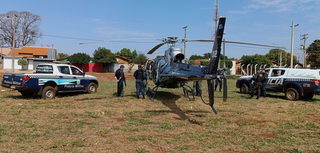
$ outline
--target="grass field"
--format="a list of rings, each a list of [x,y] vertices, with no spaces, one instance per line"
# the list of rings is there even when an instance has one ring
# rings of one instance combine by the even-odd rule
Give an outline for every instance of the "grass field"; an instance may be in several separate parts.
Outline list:
[[[266,98],[249,100],[249,95],[239,94],[235,84],[236,80],[228,80],[228,102],[222,102],[222,92],[215,92],[215,106],[219,115],[214,114],[209,106],[203,104],[198,96],[195,101],[190,101],[184,97],[181,89],[159,89],[158,94],[153,102],[148,99],[136,99],[134,81],[128,81],[125,90],[125,98],[116,98],[116,83],[106,78],[108,74],[98,73],[100,85],[96,94],[61,94],[53,100],[44,100],[36,97],[32,98],[24,98],[16,91],[11,91],[1,87],[0,98],[0,152],[135,152],[140,153],[151,152],[272,152],[320,152],[320,96],[315,96],[311,101],[287,101],[282,93],[276,94],[268,94]],[[203,82],[203,89],[204,99],[208,100],[207,88]],[[151,88],[154,83],[148,83]]]

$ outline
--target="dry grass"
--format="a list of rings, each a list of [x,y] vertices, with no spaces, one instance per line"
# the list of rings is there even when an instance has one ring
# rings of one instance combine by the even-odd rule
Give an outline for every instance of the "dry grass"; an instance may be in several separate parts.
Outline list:
[[[190,101],[183,96],[183,92],[179,89],[160,89],[154,102],[147,99],[136,99],[134,81],[128,81],[124,98],[115,98],[116,84],[112,79],[112,74],[96,73],[100,81],[100,85],[96,94],[61,94],[54,100],[45,100],[37,98],[24,98],[16,91],[10,91],[0,87],[5,92],[0,92],[0,152],[136,152],[140,153],[149,152],[282,152],[320,152],[320,99],[318,95],[311,101],[286,101],[283,94],[270,94],[268,98],[257,100],[248,100],[249,95],[239,94],[235,84],[235,80],[229,80],[228,89],[229,98],[227,102],[222,102],[222,93],[216,92],[216,101],[215,106],[219,115],[214,114],[209,106],[203,105],[199,98],[194,101]],[[204,96],[207,96],[207,90],[204,83]]]

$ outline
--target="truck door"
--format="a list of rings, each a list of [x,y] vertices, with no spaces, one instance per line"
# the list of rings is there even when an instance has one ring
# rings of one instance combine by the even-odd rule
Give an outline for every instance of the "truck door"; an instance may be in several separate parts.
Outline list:
[[[267,87],[268,91],[272,91],[277,92],[281,91],[281,88],[283,85],[285,70],[281,69],[272,69],[269,73],[269,79],[268,77]]]
[[[85,73],[81,70],[78,68],[74,66],[70,66],[72,75],[73,75],[73,78],[77,79],[79,81],[77,85],[75,85],[75,89],[80,90],[85,89],[85,87],[89,84],[89,80],[85,79]]]
[[[83,80],[84,76],[82,75],[73,75],[72,72],[72,68],[71,70],[70,66],[57,66],[58,69],[61,74],[59,76],[58,82],[57,82],[59,89],[65,91],[80,90],[84,89],[84,87],[82,83],[81,85],[81,80]],[[80,72],[82,72],[81,70]]]

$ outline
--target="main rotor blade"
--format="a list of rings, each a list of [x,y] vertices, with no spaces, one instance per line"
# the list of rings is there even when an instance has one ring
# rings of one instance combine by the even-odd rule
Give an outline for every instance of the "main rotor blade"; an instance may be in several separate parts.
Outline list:
[[[233,43],[237,44],[250,45],[257,46],[268,47],[275,48],[284,49],[288,49],[285,47],[276,46],[268,45],[259,44],[251,43],[242,42],[230,41],[224,41],[227,43]],[[186,40],[186,42],[214,42],[214,40]]]
[[[166,44],[166,42],[164,43],[159,44],[150,50],[147,54],[152,54],[153,53],[159,48],[165,44]]]

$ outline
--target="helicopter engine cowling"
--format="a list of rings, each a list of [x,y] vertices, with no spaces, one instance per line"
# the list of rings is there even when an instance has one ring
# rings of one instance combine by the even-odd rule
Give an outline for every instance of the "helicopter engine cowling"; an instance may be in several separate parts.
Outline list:
[[[185,58],[183,52],[182,54],[182,50],[181,48],[169,47],[171,48],[167,50],[166,53],[167,58],[170,62],[170,63],[174,62],[178,62],[181,63],[184,58]]]

